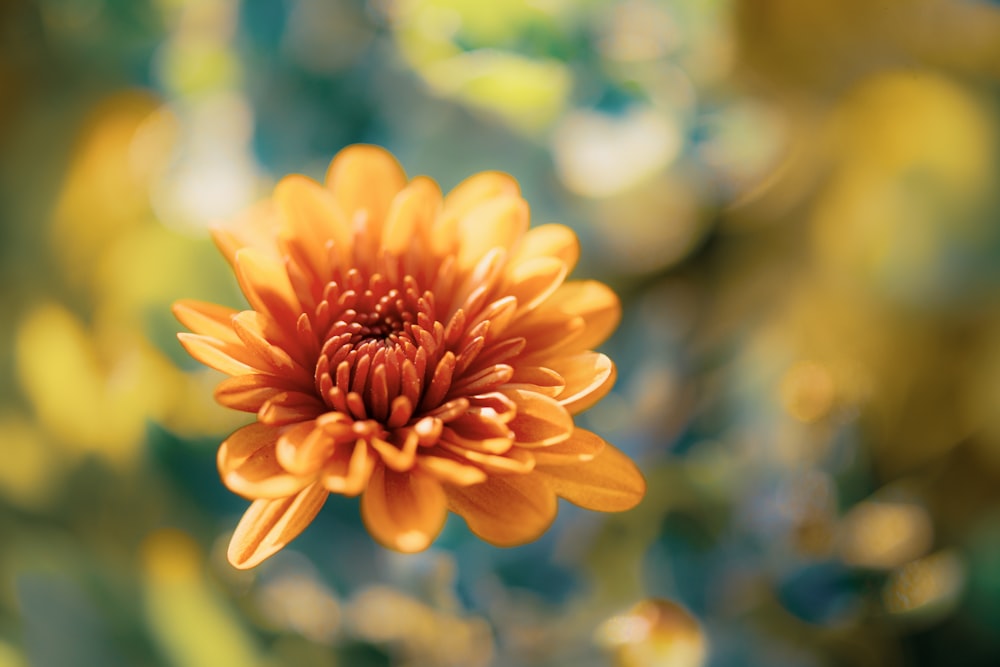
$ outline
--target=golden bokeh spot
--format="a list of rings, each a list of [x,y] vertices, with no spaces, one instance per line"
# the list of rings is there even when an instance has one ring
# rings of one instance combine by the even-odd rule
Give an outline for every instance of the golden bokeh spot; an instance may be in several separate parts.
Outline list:
[[[893,614],[911,614],[939,611],[955,603],[964,585],[966,576],[964,563],[956,553],[951,551],[941,551],[909,563],[893,572],[883,591],[882,597],[886,610]]]
[[[813,423],[828,415],[835,402],[837,388],[831,373],[825,365],[811,361],[798,361],[786,372],[781,381],[780,392],[781,401],[786,411],[796,420],[806,423]]]
[[[866,501],[854,506],[844,518],[839,539],[839,550],[841,557],[846,563],[856,566],[883,569],[890,569],[922,555],[930,549],[933,541],[933,525],[927,511],[919,505],[900,502]]]
[[[312,641],[329,644],[335,640],[341,624],[342,612],[340,603],[335,593],[327,587],[313,575],[295,572],[279,576],[262,585],[257,595],[258,607],[273,625],[281,629],[291,630]]]
[[[197,544],[191,536],[182,531],[174,529],[159,529],[147,536],[140,546],[140,554],[144,570],[151,579],[163,583],[179,583],[192,581],[200,576],[202,555]]]
[[[708,653],[707,640],[700,624],[691,613],[676,603],[668,600],[651,598],[640,602],[627,612],[608,619],[596,631],[596,641],[613,655],[615,667],[653,667],[664,665],[675,667],[699,667],[704,664]]]
[[[41,506],[49,497],[55,486],[60,470],[60,460],[49,443],[35,425],[19,415],[3,413],[0,417],[0,440],[3,444],[3,464],[0,468],[0,496],[8,499],[21,506],[35,508]]]

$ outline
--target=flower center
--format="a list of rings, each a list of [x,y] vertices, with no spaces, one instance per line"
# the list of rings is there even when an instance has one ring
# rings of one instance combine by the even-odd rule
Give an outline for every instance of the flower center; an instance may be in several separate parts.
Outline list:
[[[358,420],[375,419],[391,429],[406,424],[416,410],[436,407],[444,398],[450,386],[456,357],[445,350],[444,327],[436,318],[433,294],[420,289],[415,278],[408,275],[394,285],[380,273],[374,273],[366,280],[357,270],[352,270],[339,282],[333,281],[327,285],[325,297],[316,310],[325,312],[330,323],[316,364],[315,377],[317,390],[329,408]]]

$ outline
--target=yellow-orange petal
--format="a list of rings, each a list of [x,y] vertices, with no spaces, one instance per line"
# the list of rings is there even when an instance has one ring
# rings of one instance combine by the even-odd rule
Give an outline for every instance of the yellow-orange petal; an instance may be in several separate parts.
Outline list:
[[[415,466],[419,437],[412,429],[407,429],[394,439],[402,439],[402,443],[398,444],[391,443],[377,437],[372,437],[369,442],[371,447],[378,453],[383,463],[390,469],[397,472],[406,472]]]
[[[383,251],[396,255],[403,255],[411,247],[414,237],[421,232],[425,235],[429,234],[432,225],[441,207],[442,197],[437,183],[428,178],[420,176],[412,180],[393,200],[386,217],[381,242]]]
[[[229,343],[238,343],[239,341],[233,329],[232,322],[232,317],[237,314],[236,310],[224,306],[193,300],[186,299],[175,302],[172,307],[172,311],[175,316],[183,325],[196,334],[208,336]]]
[[[516,445],[523,447],[544,447],[553,445],[568,439],[574,428],[572,417],[565,408],[552,398],[536,392],[522,389],[502,389],[501,391],[517,404],[517,415],[507,425],[514,434]]]
[[[570,272],[575,266],[580,256],[580,247],[578,239],[574,231],[568,227],[560,224],[547,224],[531,228],[523,237],[510,259],[511,266],[515,267],[528,260],[540,257],[553,257],[562,261]]]
[[[501,455],[496,455],[459,446],[443,439],[437,444],[441,449],[480,467],[487,473],[502,474],[526,474],[535,468],[535,459],[531,452],[526,449],[514,447]]]
[[[599,281],[588,280],[584,281],[570,281],[560,286],[546,304],[556,308],[563,313],[581,316],[586,324],[581,336],[572,342],[575,350],[591,350],[606,340],[615,329],[621,318],[621,304],[619,298],[611,288]]]
[[[258,500],[252,503],[241,519],[231,539],[227,555],[231,564],[238,569],[250,569],[281,549],[299,534],[315,518],[329,494],[319,483],[313,483],[293,496],[272,500]]]
[[[248,499],[279,499],[293,495],[313,481],[316,477],[300,476],[285,471],[276,460],[274,448],[269,446],[258,450],[241,464],[221,476],[224,485],[231,491]]]
[[[646,484],[642,474],[630,459],[613,446],[608,444],[591,460],[578,465],[566,466],[549,466],[537,465],[533,475],[541,480],[558,495],[582,507],[593,510],[609,512],[625,511],[637,505],[645,494]]]
[[[284,431],[278,439],[275,448],[275,456],[279,465],[290,473],[305,476],[316,476],[332,454],[335,444],[334,438],[330,435],[314,421],[298,423]]]
[[[361,501],[361,515],[366,526],[375,539],[386,547],[409,553],[420,551],[428,547],[441,530],[447,517],[447,508],[445,494],[439,482],[431,476],[417,470],[401,473],[393,471],[380,463],[375,467]]]
[[[232,317],[233,328],[249,353],[254,355],[254,366],[271,370],[277,375],[308,380],[309,373],[290,357],[288,353],[279,345],[272,343],[267,337],[265,330],[268,326],[265,316],[255,311],[243,311]]]
[[[523,312],[530,311],[551,296],[563,282],[568,272],[568,268],[562,260],[551,257],[536,257],[522,262],[511,267],[508,274],[508,284],[505,290],[507,294],[517,299],[517,312]]]
[[[235,262],[236,275],[242,291],[255,311],[265,313],[288,330],[293,331],[299,316],[303,311],[289,279],[287,272],[280,261],[252,248],[243,248],[236,253]]]
[[[279,429],[256,423],[238,429],[221,444],[217,453],[217,465],[223,483],[233,492],[251,499],[268,498],[284,498],[295,494],[311,481],[288,473],[280,466],[275,457],[275,445],[280,433]]]
[[[504,195],[517,196],[521,194],[519,185],[513,177],[506,173],[495,171],[487,171],[474,174],[465,179],[449,192],[445,198],[442,215],[449,217],[462,218],[470,211],[485,201]]]
[[[213,240],[230,265],[234,265],[236,252],[244,248],[254,248],[276,258],[277,254],[275,241],[280,225],[280,220],[272,199],[266,199],[255,204],[225,224],[214,226],[211,230]]]
[[[555,371],[546,367],[521,364],[514,367],[514,373],[509,383],[505,384],[505,388],[516,388],[530,390],[554,398],[564,391],[566,384],[565,380]]]
[[[563,442],[547,447],[532,450],[537,466],[555,466],[574,465],[592,460],[605,448],[606,444],[604,440],[595,434],[585,429],[576,428],[570,438]]]
[[[341,208],[352,230],[359,219],[364,219],[372,232],[377,233],[381,228],[393,199],[404,187],[407,181],[405,173],[396,159],[385,149],[371,145],[352,145],[340,151],[331,162],[326,175],[326,184]]]
[[[236,430],[222,442],[217,453],[217,460],[220,473],[224,475],[229,471],[240,465],[261,448],[275,445],[281,433],[280,428],[258,423],[253,423]]]
[[[266,400],[257,413],[258,420],[263,423],[276,426],[298,423],[316,418],[326,411],[326,407],[314,394],[297,391],[283,391]]]
[[[467,486],[480,483],[487,479],[487,475],[481,468],[457,461],[444,455],[434,454],[417,456],[417,466],[443,483],[461,486]]]
[[[359,495],[367,485],[375,467],[377,456],[365,440],[359,439],[353,444],[342,444],[334,448],[334,452],[328,460],[321,476],[322,483],[329,491],[341,494],[349,497]]]
[[[198,361],[218,371],[235,376],[257,373],[266,369],[255,368],[248,363],[247,354],[241,343],[237,344],[230,344],[211,337],[181,332],[177,334],[178,339],[187,352]]]
[[[554,519],[557,511],[556,493],[532,473],[527,475],[492,476],[482,483],[465,487],[445,487],[449,509],[464,518],[472,532],[486,541],[498,546],[514,546],[532,541],[544,533]]]
[[[294,388],[292,383],[272,375],[254,373],[254,374],[234,376],[225,379],[216,386],[213,397],[221,404],[232,409],[250,412],[257,412],[265,402],[280,393]]]
[[[607,286],[596,281],[571,281],[562,284],[548,299],[532,312],[527,313],[512,324],[506,335],[524,337],[528,342],[522,358],[532,363],[544,364],[545,359],[554,354],[564,355],[593,349],[607,338],[614,330],[621,318],[621,306],[617,295]]]
[[[610,391],[616,381],[616,367],[609,357],[601,353],[587,351],[576,355],[552,358],[547,362],[547,366],[563,378],[566,387],[554,398],[572,414],[582,412],[596,403]]]
[[[458,266],[463,269],[471,269],[493,248],[502,248],[509,251],[527,230],[529,222],[529,211],[527,203],[521,198],[513,196],[501,196],[483,202],[473,208],[461,218],[458,229],[459,241]]]
[[[295,240],[305,253],[316,278],[324,275],[323,269],[327,266],[327,243],[332,241],[336,256],[345,261],[349,258],[353,240],[352,231],[342,211],[330,191],[311,179],[301,175],[290,175],[282,179],[275,187],[274,200],[278,211],[285,224],[288,237]]]

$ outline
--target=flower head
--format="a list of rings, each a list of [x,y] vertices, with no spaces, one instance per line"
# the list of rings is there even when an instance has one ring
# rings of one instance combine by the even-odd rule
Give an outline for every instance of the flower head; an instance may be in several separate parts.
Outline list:
[[[621,314],[615,293],[597,281],[565,281],[580,252],[573,231],[555,223],[530,229],[528,208],[511,176],[490,172],[473,175],[444,197],[435,182],[422,176],[409,181],[395,159],[381,148],[359,145],[342,150],[331,163],[324,185],[294,174],[279,182],[272,197],[229,226],[215,230],[215,241],[232,265],[251,309],[240,312],[208,303],[180,301],[173,308],[178,319],[195,333],[178,334],[183,346],[198,360],[229,375],[214,392],[222,405],[256,414],[257,421],[234,432],[218,449],[218,467],[226,487],[253,501],[234,533],[227,555],[234,566],[249,569],[282,548],[306,527],[331,493],[361,496],[361,514],[370,533],[384,546],[409,553],[426,548],[441,530],[449,510],[462,516],[476,535],[496,545],[516,545],[538,538],[555,518],[557,495],[591,510],[620,511],[633,507],[644,495],[645,483],[632,461],[592,432],[575,427],[572,415],[592,405],[612,388],[616,368],[607,356],[590,350],[611,334]]]

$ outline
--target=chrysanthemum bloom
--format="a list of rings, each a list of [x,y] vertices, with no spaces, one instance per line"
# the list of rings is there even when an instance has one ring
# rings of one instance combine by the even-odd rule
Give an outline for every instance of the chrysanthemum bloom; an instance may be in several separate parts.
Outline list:
[[[384,546],[408,553],[425,549],[441,530],[449,510],[462,516],[474,533],[494,545],[513,546],[538,538],[555,518],[558,495],[585,508],[616,512],[634,507],[645,493],[645,482],[631,460],[593,433],[574,426],[573,416],[606,395],[615,380],[615,367],[607,356],[590,350],[609,336],[620,318],[620,304],[611,289],[596,281],[564,281],[579,256],[578,240],[568,227],[551,224],[529,230],[529,210],[511,176],[489,172],[471,176],[444,198],[435,182],[422,176],[409,181],[391,154],[372,146],[351,146],[335,156],[323,185],[296,174],[281,180],[271,198],[231,225],[214,231],[214,239],[233,267],[251,309],[243,311],[187,300],[174,305],[175,314],[193,333],[178,334],[183,345],[198,360],[231,376],[214,393],[222,405],[256,414],[257,421],[234,432],[218,449],[218,466],[226,487],[253,501],[234,533],[227,555],[234,566],[248,569],[281,549],[311,522],[330,493],[361,496],[361,516],[372,535]]]

